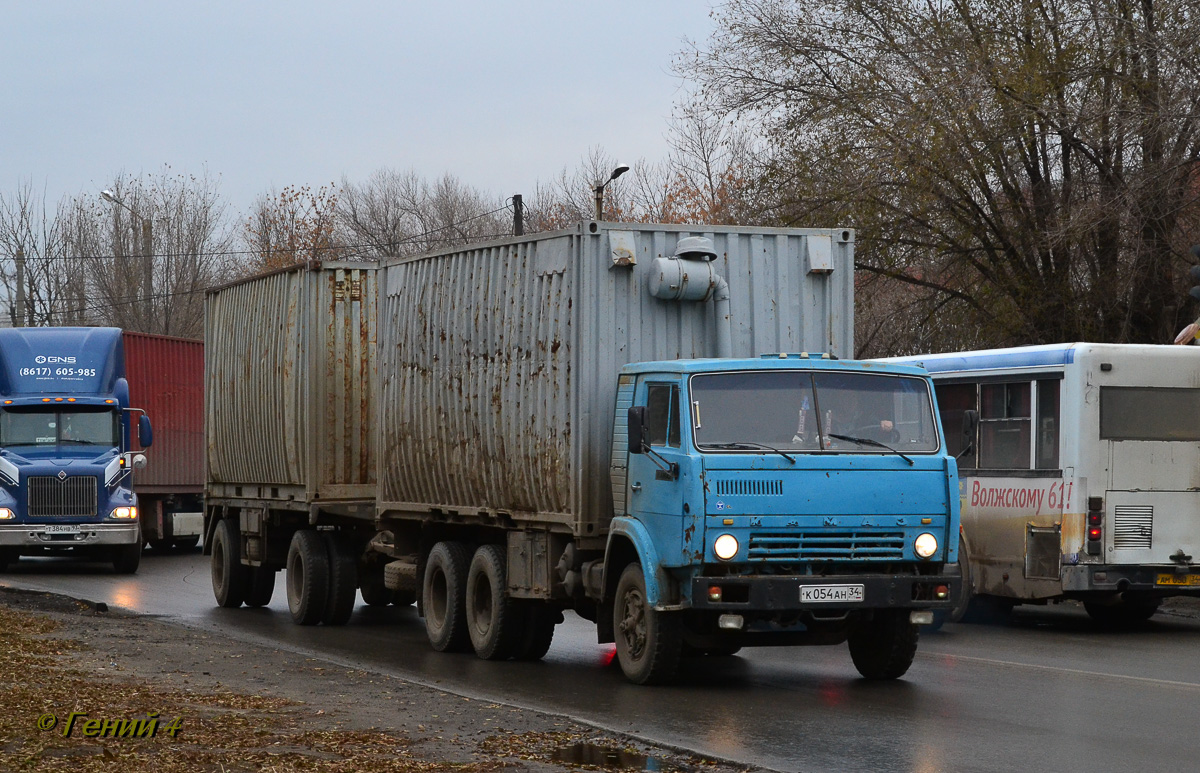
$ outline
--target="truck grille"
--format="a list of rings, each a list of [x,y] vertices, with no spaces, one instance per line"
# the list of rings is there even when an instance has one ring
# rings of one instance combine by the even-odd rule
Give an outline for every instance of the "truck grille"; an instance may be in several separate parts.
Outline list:
[[[783,480],[716,480],[715,485],[715,492],[717,496],[783,496]]]
[[[97,476],[77,476],[67,477],[62,480],[48,476],[33,476],[28,479],[28,493],[29,515],[33,517],[95,517],[97,504]]]
[[[897,560],[903,558],[904,542],[904,532],[877,532],[857,530],[790,533],[752,533],[749,540],[749,558],[753,561],[788,562],[822,560],[837,561],[878,561]]]
[[[1116,505],[1114,516],[1113,545],[1114,549],[1150,549],[1152,545],[1153,517],[1153,506],[1147,505]]]

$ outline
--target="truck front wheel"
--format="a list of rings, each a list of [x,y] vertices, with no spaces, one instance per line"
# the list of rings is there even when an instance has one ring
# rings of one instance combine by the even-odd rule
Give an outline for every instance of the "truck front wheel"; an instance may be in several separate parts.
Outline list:
[[[294,622],[301,625],[314,625],[320,622],[325,613],[329,592],[329,559],[325,543],[315,530],[308,529],[295,532],[288,551],[286,585],[289,609]]]
[[[861,675],[869,680],[890,680],[899,678],[907,672],[915,656],[919,636],[918,627],[910,622],[910,610],[904,609],[875,610],[872,620],[856,624],[851,630],[848,637],[848,645],[853,662]]]
[[[436,651],[465,651],[470,644],[465,609],[465,593],[470,554],[463,543],[444,541],[436,544],[429,553],[426,563],[422,587],[422,605],[430,644]]]
[[[116,574],[132,574],[136,572],[139,566],[142,550],[142,542],[140,537],[137,542],[117,547],[114,552],[113,563]]]
[[[682,629],[678,616],[657,611],[648,603],[644,576],[641,564],[633,563],[625,567],[618,582],[614,606],[614,623],[617,657],[623,671],[628,679],[637,684],[658,684],[671,680],[677,671],[682,651]]]
[[[503,660],[513,655],[521,636],[519,610],[506,594],[506,555],[501,547],[489,544],[480,546],[476,551],[469,566],[465,595],[467,626],[470,639],[477,655],[485,660]]]
[[[240,607],[247,593],[249,581],[248,567],[241,564],[239,537],[230,519],[224,519],[218,522],[214,532],[211,556],[211,576],[215,599],[221,607],[230,608]]]
[[[0,572],[6,571],[11,563],[16,563],[20,558],[20,553],[18,549],[13,547],[0,547]]]

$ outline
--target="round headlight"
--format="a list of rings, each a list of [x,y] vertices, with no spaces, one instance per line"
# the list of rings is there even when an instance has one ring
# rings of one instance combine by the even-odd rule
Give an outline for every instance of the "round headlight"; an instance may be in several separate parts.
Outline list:
[[[917,537],[914,543],[914,548],[917,555],[922,558],[929,558],[935,554],[938,548],[938,543],[936,537],[932,534],[928,533],[924,533]]]
[[[736,555],[739,547],[737,539],[732,534],[725,534],[718,536],[714,543],[714,552],[717,557],[722,560],[730,560]]]

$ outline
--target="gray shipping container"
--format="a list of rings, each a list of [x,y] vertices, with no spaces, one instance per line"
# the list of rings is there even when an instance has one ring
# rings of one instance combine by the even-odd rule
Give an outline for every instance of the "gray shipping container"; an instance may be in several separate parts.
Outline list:
[[[375,398],[376,294],[375,264],[328,262],[298,265],[214,289],[206,297],[205,356],[205,431],[208,466],[207,494],[211,498],[276,499],[296,507],[375,499],[376,402]]]
[[[624,363],[716,356],[717,320],[713,302],[665,301],[652,296],[647,287],[653,259],[673,256],[679,238],[698,235],[712,238],[719,256],[713,266],[729,284],[732,356],[805,351],[853,355],[853,231],[846,229],[783,229],[650,225],[586,222],[567,230],[510,239],[388,262],[384,267],[380,359],[381,439],[379,509],[384,516],[406,516],[432,512],[496,515],[570,531],[579,538],[604,534],[613,511],[609,467],[618,373]]]

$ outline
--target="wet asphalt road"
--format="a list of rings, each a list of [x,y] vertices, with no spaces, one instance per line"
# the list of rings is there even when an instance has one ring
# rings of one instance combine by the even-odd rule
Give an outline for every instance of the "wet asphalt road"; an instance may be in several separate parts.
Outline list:
[[[147,550],[137,576],[116,576],[104,565],[26,558],[0,577],[0,584],[56,592],[168,618],[198,628],[320,657],[351,667],[394,675],[464,695],[565,715],[643,739],[781,771],[1054,771],[1193,770],[1197,763],[1196,707],[1200,696],[1200,620],[1159,614],[1148,629],[1125,634],[1097,630],[1079,608],[1019,608],[1009,626],[953,625],[923,636],[915,664],[902,681],[878,684],[860,680],[844,647],[756,649],[731,658],[687,661],[678,684],[657,689],[628,685],[611,659],[612,646],[596,644],[591,625],[571,615],[557,630],[551,653],[540,663],[489,663],[468,655],[444,655],[430,650],[415,608],[359,608],[346,628],[302,627],[290,623],[281,576],[270,608],[227,610],[214,606],[206,558],[198,552],[158,556]]]

